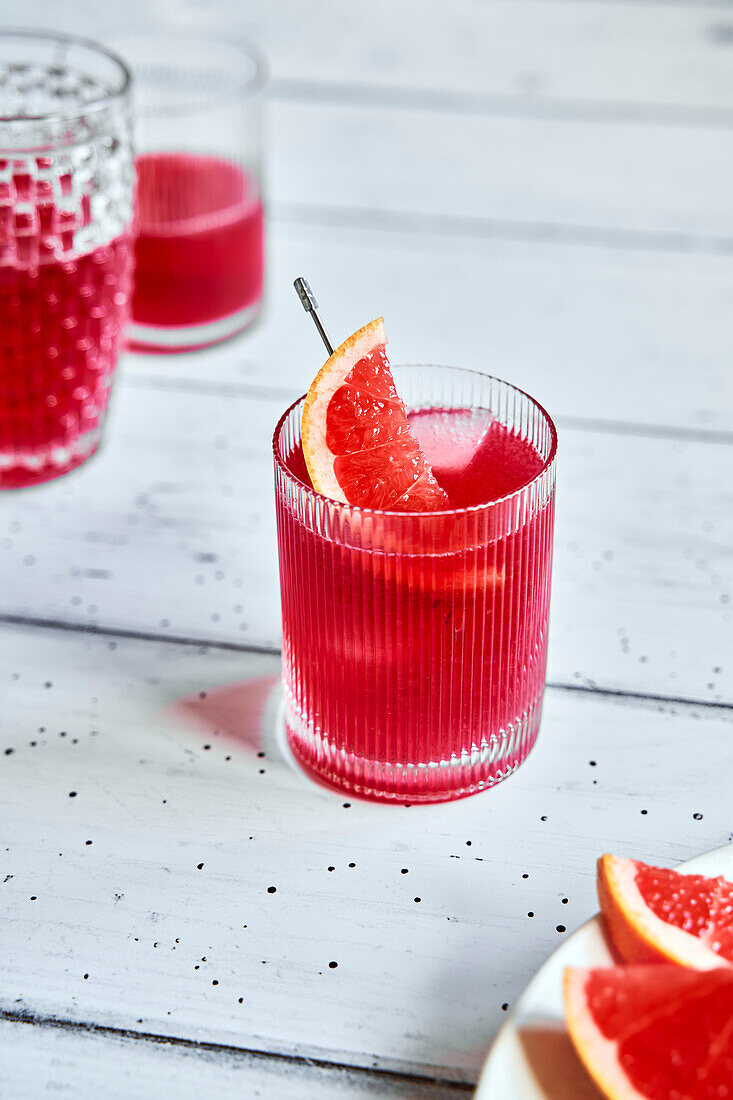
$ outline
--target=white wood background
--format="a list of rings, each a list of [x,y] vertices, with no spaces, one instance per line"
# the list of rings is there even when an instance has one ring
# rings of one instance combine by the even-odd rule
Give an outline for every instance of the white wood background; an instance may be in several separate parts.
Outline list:
[[[128,3],[116,14],[95,3],[4,0],[4,22],[64,27],[103,37],[123,22],[154,18],[219,24],[254,36],[270,55],[268,306],[255,332],[209,352],[171,358],[126,356],[120,366],[105,450],[85,469],[54,484],[0,498],[0,1097],[73,1096],[454,1097],[468,1093],[506,1009],[557,942],[594,912],[593,861],[605,849],[668,864],[733,839],[729,776],[733,759],[733,258],[733,4],[670,0],[457,0],[449,5],[414,0]],[[557,420],[561,443],[548,694],[539,745],[520,773],[494,791],[448,807],[380,807],[346,799],[308,782],[293,769],[276,735],[279,628],[269,440],[277,414],[311,379],[321,355],[290,286],[299,273],[309,276],[335,337],[384,312],[394,361],[443,361],[492,370],[537,395]]]

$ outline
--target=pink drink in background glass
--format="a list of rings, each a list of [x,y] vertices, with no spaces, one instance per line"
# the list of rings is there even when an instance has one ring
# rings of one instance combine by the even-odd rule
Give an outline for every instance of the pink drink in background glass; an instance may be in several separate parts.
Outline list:
[[[42,32],[0,31],[0,489],[30,486],[62,475],[87,460],[99,444],[129,298],[132,256],[131,232],[133,179],[129,103],[129,74],[123,62],[104,48],[82,39]]]
[[[161,24],[115,34],[115,46],[129,61],[133,70],[137,157],[136,282],[127,341],[137,350],[173,353],[207,347],[248,328],[258,316],[263,298],[264,232],[262,188],[264,149],[262,118],[266,64],[258,49],[229,31],[205,31]]]
[[[291,748],[304,766],[342,787],[368,797],[413,801],[443,801],[479,791],[510,774],[524,759],[536,740],[544,683],[550,584],[556,437],[550,419],[532,399],[497,379],[448,368],[395,368],[397,389],[412,409],[411,426],[449,499],[450,511],[414,515],[372,511],[329,501],[311,489],[299,439],[300,403],[283,416],[275,435],[276,487],[282,596],[285,714]]]
[[[141,155],[136,159],[137,181],[137,206],[136,273],[132,312],[134,321],[144,325],[196,327],[257,306],[263,293],[263,212],[258,189],[238,166],[218,157],[177,153]]]
[[[44,235],[39,226],[30,226],[22,248],[11,263],[0,263],[0,455],[7,456],[7,465],[0,467],[0,486],[10,488],[29,486],[66,473],[85,460],[98,446],[98,431],[106,409],[128,299],[131,243],[129,233],[89,252],[65,258],[56,254],[52,235]],[[52,206],[46,212],[51,223],[55,217]],[[16,215],[16,235],[20,232]]]

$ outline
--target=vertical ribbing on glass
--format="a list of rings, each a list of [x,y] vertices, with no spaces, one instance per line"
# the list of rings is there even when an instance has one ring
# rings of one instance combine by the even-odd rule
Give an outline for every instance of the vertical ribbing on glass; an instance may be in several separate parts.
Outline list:
[[[302,399],[283,415],[274,436],[275,480],[283,622],[283,671],[286,725],[292,750],[303,766],[344,789],[366,797],[412,802],[448,800],[480,791],[511,774],[526,757],[537,737],[545,676],[554,512],[556,432],[546,412],[529,396],[494,377],[454,368],[423,365],[393,368],[397,387],[408,408],[483,408],[536,449],[544,463],[538,475],[514,493],[489,504],[430,514],[389,513],[357,508],[326,499],[301,482],[292,471],[292,460],[299,450]]]

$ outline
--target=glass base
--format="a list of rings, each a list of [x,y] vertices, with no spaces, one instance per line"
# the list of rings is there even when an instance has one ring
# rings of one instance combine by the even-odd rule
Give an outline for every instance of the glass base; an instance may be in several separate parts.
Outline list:
[[[65,475],[84,463],[96,453],[101,439],[101,426],[82,435],[72,443],[62,446],[48,446],[31,452],[23,450],[9,452],[0,450],[0,490],[25,488],[41,484]]]
[[[261,299],[229,316],[204,324],[185,326],[166,326],[144,325],[131,320],[126,329],[126,345],[132,350],[165,353],[176,353],[202,349],[224,340],[248,328],[255,320],[260,310]]]
[[[286,688],[284,719],[289,746],[298,764],[307,772],[333,786],[365,799],[405,803],[442,802],[464,798],[490,788],[512,774],[526,758],[536,742],[541,712],[541,697],[511,724],[485,738],[479,747],[446,760],[423,763],[399,763],[369,760],[330,745],[325,737],[304,728],[288,705]]]

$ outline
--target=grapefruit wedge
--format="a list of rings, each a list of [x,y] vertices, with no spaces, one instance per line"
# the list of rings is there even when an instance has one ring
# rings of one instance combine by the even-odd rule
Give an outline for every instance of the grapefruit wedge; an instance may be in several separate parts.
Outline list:
[[[421,448],[410,430],[405,407],[397,394],[385,349],[386,341],[383,318],[378,318],[349,337],[329,358],[312,383],[305,400],[302,421],[302,448],[308,472],[315,490],[332,499],[370,509],[411,512],[436,511],[448,508],[448,496],[438,484]]]
[[[598,862],[597,888],[601,910],[610,941],[622,960],[633,963],[673,962],[681,966],[704,970],[727,966],[733,968],[733,885],[721,876],[713,878],[650,866],[638,861],[605,854]]]
[[[573,1045],[592,1078],[609,1100],[733,1100],[733,970],[719,969],[702,973],[668,965],[643,965],[591,970],[567,968],[564,975],[564,997],[566,1021]]]

